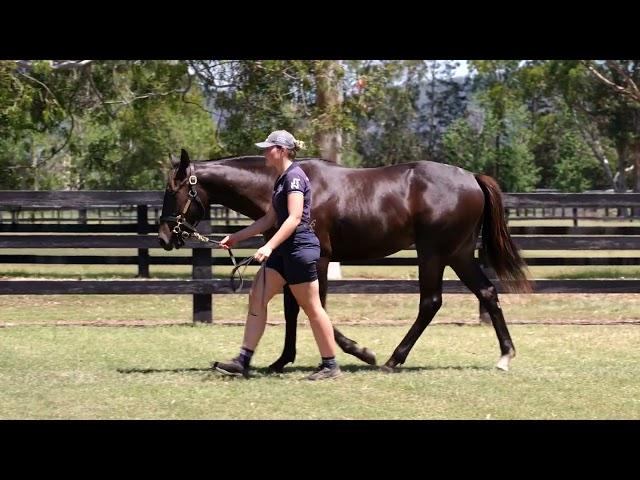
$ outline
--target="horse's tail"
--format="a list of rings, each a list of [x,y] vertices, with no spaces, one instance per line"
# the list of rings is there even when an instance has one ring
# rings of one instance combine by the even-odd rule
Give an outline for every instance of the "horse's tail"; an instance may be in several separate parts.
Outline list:
[[[532,287],[527,277],[527,267],[521,256],[508,231],[505,219],[502,198],[502,193],[496,181],[490,176],[477,174],[475,177],[485,195],[485,208],[483,217],[482,238],[483,247],[491,265],[507,290],[513,292],[532,293]]]

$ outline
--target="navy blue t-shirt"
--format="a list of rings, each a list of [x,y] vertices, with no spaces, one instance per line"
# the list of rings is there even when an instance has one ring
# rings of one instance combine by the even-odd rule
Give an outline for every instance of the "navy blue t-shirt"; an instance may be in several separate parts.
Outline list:
[[[306,174],[297,164],[293,163],[278,179],[275,183],[272,198],[272,203],[277,216],[277,221],[276,228],[279,228],[289,216],[287,198],[291,192],[302,192],[295,195],[304,194],[303,210],[301,220],[294,233],[281,244],[276,250],[281,252],[285,251],[289,252],[296,248],[311,246],[319,246],[319,240],[313,231],[310,226],[310,214],[312,198],[310,182]]]

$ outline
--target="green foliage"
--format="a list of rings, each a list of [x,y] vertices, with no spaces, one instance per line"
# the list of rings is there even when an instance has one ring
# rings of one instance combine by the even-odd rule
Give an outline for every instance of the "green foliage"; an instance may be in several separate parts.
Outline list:
[[[423,62],[408,61],[404,62],[351,62],[352,76],[365,84],[364,88],[355,90],[345,103],[346,107],[353,113],[356,122],[350,127],[354,129],[351,146],[359,154],[361,165],[369,167],[387,165],[428,159],[427,150],[420,133],[420,113],[418,107],[421,86],[426,74],[426,66]]]
[[[568,131],[561,138],[558,155],[558,161],[554,166],[555,175],[553,183],[554,187],[562,191],[571,192],[581,192],[593,188],[594,182],[601,170],[599,165],[588,148],[584,143],[574,132]]]
[[[14,62],[0,62],[0,114],[6,134],[0,144],[0,167],[3,173],[3,188],[42,189],[160,189],[165,181],[169,155],[184,146],[196,158],[213,158],[221,153],[216,143],[214,126],[210,114],[203,109],[204,99],[199,88],[190,83],[185,62],[149,61],[101,61],[80,69],[56,70],[47,62],[32,62],[30,68],[20,67]]]
[[[505,191],[529,191],[535,188],[539,179],[539,168],[535,165],[533,153],[531,151],[531,123],[526,106],[521,96],[520,80],[522,79],[520,62],[515,60],[502,61],[492,60],[490,61],[475,61],[470,64],[478,73],[475,79],[475,100],[489,121],[486,135],[493,138],[488,144],[491,151],[492,163],[485,165],[485,172],[496,178]]]
[[[362,166],[376,166],[389,165],[427,159],[425,150],[415,126],[418,114],[414,106],[414,95],[399,87],[389,87],[386,92],[386,101],[379,106],[369,117],[366,121],[361,123],[362,127],[356,133],[356,148],[362,159]]]
[[[0,61],[0,189],[156,189],[164,185],[169,155],[185,147],[195,159],[256,153],[254,143],[276,128],[286,128],[308,144],[303,156],[320,156],[319,139],[325,132],[342,132],[342,163],[349,166],[378,166],[426,159],[447,162],[496,177],[505,190],[520,191],[552,187],[567,191],[612,187],[614,173],[625,176],[624,170],[640,158],[640,107],[631,97],[613,89],[595,76],[593,70],[627,88],[640,77],[638,61],[626,60],[601,62],[567,61],[471,60],[473,91],[471,103],[464,96],[463,85],[452,80],[454,61],[324,60],[126,61],[96,61],[70,68],[48,61]],[[327,104],[325,84],[336,81],[339,93]]]
[[[311,148],[310,154],[315,154],[311,140],[313,133],[311,122],[313,111],[314,94],[313,85],[314,66],[312,61],[292,61],[270,60],[268,61],[241,61],[228,63],[198,62],[197,68],[210,68],[213,73],[209,76],[202,78],[208,95],[212,100],[216,110],[220,112],[219,136],[222,153],[228,155],[255,154],[256,150],[254,143],[259,139],[263,139],[271,131],[277,129],[286,129],[292,131],[296,137],[306,141]],[[218,82],[224,83],[224,87],[218,86]]]
[[[496,155],[496,165],[497,175],[504,190],[511,192],[526,192],[534,189],[539,179],[539,167],[535,166],[533,154],[530,150],[531,134],[530,128],[527,122],[527,112],[523,105],[506,112],[503,121],[504,128],[502,135],[498,134],[498,141]]]
[[[485,121],[481,128],[477,130],[472,127],[469,118],[462,118],[452,123],[443,138],[443,149],[445,162],[465,169],[475,173],[488,173],[491,165],[495,164],[495,157],[493,147],[496,127],[491,114]]]
[[[618,173],[624,177],[625,169],[634,164],[640,170],[640,134],[638,128],[640,124],[640,103],[601,79],[606,78],[614,84],[628,89],[631,84],[640,85],[640,63],[636,60],[605,61],[571,61],[555,60],[548,62],[548,70],[553,89],[570,111],[575,121],[583,131],[588,131],[593,144],[598,144],[612,161],[612,168],[617,166]],[[625,189],[625,180],[620,180],[616,185],[611,175],[608,179],[608,188]],[[595,75],[588,67],[597,70],[602,78]],[[634,190],[640,189],[640,183],[635,183]],[[599,179],[592,179],[596,185],[600,183]]]
[[[0,189],[10,189],[19,184],[19,166],[15,159],[21,158],[23,154],[20,143],[19,145],[5,138],[0,138]]]
[[[462,81],[453,77],[460,62],[431,60],[426,62],[427,70],[427,80],[421,89],[422,95],[422,103],[419,108],[420,115],[418,128],[429,159],[443,161],[442,147],[443,135],[449,125],[463,116],[466,109],[468,77]]]
[[[538,170],[533,161],[533,155],[529,149],[530,133],[525,122],[526,114],[523,106],[507,111],[502,110],[505,116],[500,123],[490,109],[470,111],[467,117],[456,121],[449,128],[444,136],[443,147],[446,162],[476,173],[483,173],[491,175],[498,179],[503,189],[510,192],[529,191],[535,187],[539,178]]]
[[[419,93],[417,87],[424,74],[424,62],[408,61],[349,61],[345,62],[311,61],[270,61],[216,62],[192,62],[216,108],[221,112],[220,137],[223,152],[229,154],[255,153],[255,141],[264,137],[273,129],[282,128],[291,130],[296,137],[306,141],[309,147],[304,156],[317,156],[321,153],[313,141],[319,131],[341,130],[343,137],[342,161],[352,166],[368,166],[389,164],[419,159],[424,157],[417,130],[416,101]],[[322,112],[318,105],[319,75],[330,68],[335,69],[342,91],[342,105]]]

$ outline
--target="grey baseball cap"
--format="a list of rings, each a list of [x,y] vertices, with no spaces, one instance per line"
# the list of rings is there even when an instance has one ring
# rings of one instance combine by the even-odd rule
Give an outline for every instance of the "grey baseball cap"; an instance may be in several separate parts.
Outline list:
[[[261,149],[265,149],[275,145],[281,146],[288,149],[293,150],[296,146],[295,139],[292,134],[284,130],[277,130],[270,133],[266,140],[263,142],[256,143],[255,145]]]

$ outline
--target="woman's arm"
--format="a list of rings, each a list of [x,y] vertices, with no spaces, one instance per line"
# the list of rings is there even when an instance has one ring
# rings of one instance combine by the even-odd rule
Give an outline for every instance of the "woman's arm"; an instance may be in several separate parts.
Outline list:
[[[276,222],[276,214],[271,205],[265,215],[247,227],[233,234],[228,236],[221,240],[220,245],[225,248],[230,248],[240,242],[258,234],[262,233],[272,227]]]

